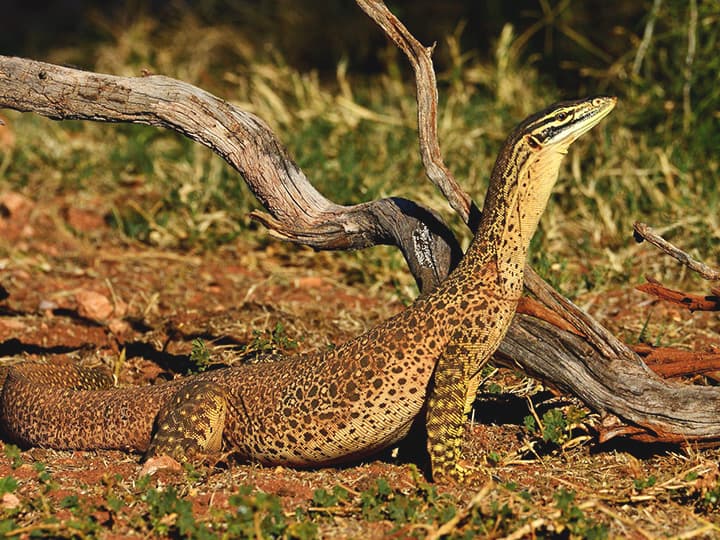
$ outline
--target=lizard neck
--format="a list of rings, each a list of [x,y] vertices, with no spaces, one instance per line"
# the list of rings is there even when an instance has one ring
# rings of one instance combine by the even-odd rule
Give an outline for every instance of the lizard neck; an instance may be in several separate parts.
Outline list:
[[[530,243],[539,223],[540,218],[548,202],[552,187],[558,175],[559,165],[565,153],[550,149],[541,159],[531,159],[526,155],[501,156],[495,165],[478,230],[460,266],[464,274],[474,274],[486,269],[489,264],[496,268],[498,281],[505,293],[518,299],[522,291],[523,271]],[[535,189],[527,189],[532,180]]]

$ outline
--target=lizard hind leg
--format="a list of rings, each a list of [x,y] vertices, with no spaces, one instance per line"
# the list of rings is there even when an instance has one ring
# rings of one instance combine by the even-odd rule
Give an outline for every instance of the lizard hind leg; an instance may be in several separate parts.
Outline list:
[[[175,394],[159,411],[153,436],[144,459],[161,455],[167,455],[181,462],[219,452],[222,446],[222,438],[227,408],[227,398],[224,390],[211,383],[202,381],[192,381],[181,386]]]

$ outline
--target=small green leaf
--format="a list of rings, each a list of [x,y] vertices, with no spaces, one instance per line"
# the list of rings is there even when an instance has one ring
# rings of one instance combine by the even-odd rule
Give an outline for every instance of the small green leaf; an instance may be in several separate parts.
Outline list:
[[[74,494],[73,495],[69,495],[63,498],[60,502],[60,507],[68,509],[77,508],[79,504],[79,499],[78,495]]]
[[[19,468],[23,463],[20,448],[12,444],[5,444],[5,456],[11,460],[11,468],[15,469]]]
[[[0,495],[7,493],[11,493],[15,491],[18,486],[18,482],[14,477],[10,476],[6,476],[0,479]]]

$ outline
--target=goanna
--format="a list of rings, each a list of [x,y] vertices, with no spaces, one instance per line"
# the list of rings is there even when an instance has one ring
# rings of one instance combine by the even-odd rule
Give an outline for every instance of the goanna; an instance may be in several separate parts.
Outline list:
[[[434,293],[421,298],[404,311],[333,350],[210,371],[155,386],[112,388],[108,376],[72,367],[63,368],[29,364],[9,368],[0,397],[0,426],[8,439],[23,446],[37,446],[61,449],[118,449],[143,452],[150,456],[167,454],[180,459],[230,449],[248,461],[296,466],[319,466],[360,459],[402,440],[419,414],[427,414],[428,445],[434,478],[457,476],[465,404],[471,380],[490,357],[506,333],[522,291],[523,271],[528,247],[558,175],[560,163],[570,144],[605,117],[615,105],[615,97],[598,97],[556,104],[522,122],[508,138],[494,166],[478,232],[460,264]]]

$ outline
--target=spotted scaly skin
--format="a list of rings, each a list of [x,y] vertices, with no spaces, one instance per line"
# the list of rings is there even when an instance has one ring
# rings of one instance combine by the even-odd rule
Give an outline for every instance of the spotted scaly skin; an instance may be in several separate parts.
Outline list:
[[[214,370],[152,386],[90,390],[52,386],[41,383],[43,375],[50,371],[55,380],[62,380],[64,368],[43,367],[39,376],[37,363],[10,367],[0,398],[0,423],[6,438],[23,446],[83,449],[106,448],[147,452],[151,455],[169,454],[179,458],[213,450],[202,442],[215,440],[218,428],[226,449],[232,449],[241,459],[268,464],[307,466],[337,463],[369,455],[402,439],[422,408],[439,347],[443,346],[448,331],[424,301],[418,303],[363,335],[331,351]],[[224,397],[224,414],[205,412],[216,407],[219,395]]]
[[[67,449],[117,449],[144,452],[149,456],[168,454],[181,459],[226,449],[247,460],[270,465],[315,466],[360,459],[396,443],[406,435],[430,396],[427,423],[434,477],[456,477],[468,380],[478,371],[505,334],[522,287],[522,269],[528,244],[557,174],[561,154],[542,152],[545,147],[564,150],[569,144],[557,146],[558,129],[539,132],[538,119],[564,110],[576,117],[576,125],[588,129],[612,108],[615,98],[596,98],[558,105],[522,123],[509,138],[493,172],[481,226],[462,263],[436,291],[420,299],[404,311],[334,350],[215,370],[148,387],[107,388],[109,379],[77,368],[19,365],[8,368],[0,397],[0,425],[6,439],[22,445]],[[544,162],[543,167],[510,166],[519,146],[525,147],[530,136],[534,153],[528,154],[527,163]]]
[[[426,419],[428,446],[434,478],[447,477],[457,480],[462,478],[464,471],[459,464],[465,417],[477,389],[480,371],[490,358],[507,332],[523,289],[523,271],[529,246],[557,178],[561,161],[571,144],[608,114],[616,103],[615,97],[599,97],[576,101],[558,103],[526,119],[509,136],[494,166],[481,222],[473,242],[464,259],[442,287],[441,299],[434,308],[453,317],[449,321],[454,330],[438,361],[430,391]]]

